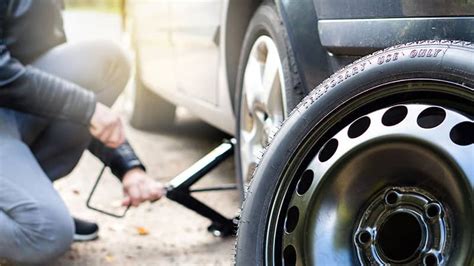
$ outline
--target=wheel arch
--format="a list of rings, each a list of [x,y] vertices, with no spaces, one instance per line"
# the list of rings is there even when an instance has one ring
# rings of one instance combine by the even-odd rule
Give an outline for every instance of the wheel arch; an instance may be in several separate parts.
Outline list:
[[[246,31],[252,16],[261,4],[266,2],[275,4],[278,12],[286,29],[288,36],[290,48],[294,52],[297,68],[305,91],[308,92],[314,88],[319,83],[329,76],[330,72],[327,67],[328,63],[327,51],[322,47],[319,36],[316,10],[312,0],[291,1],[275,0],[242,0],[234,1],[230,0],[226,15],[225,30],[225,52],[227,81],[232,104],[235,112],[235,101],[237,77],[240,55]]]
[[[230,0],[228,6],[225,24],[225,57],[228,87],[232,105],[235,105],[236,86],[240,55],[242,49],[244,37],[251,19],[252,19],[253,15],[258,8],[265,0]],[[233,106],[233,110],[235,111],[235,106]]]
[[[290,45],[295,57],[295,61],[302,84],[306,93],[308,93],[331,74],[334,70],[329,61],[328,51],[321,45],[318,22],[318,15],[316,11],[314,0],[301,0],[295,1],[275,0],[284,25],[288,35]]]

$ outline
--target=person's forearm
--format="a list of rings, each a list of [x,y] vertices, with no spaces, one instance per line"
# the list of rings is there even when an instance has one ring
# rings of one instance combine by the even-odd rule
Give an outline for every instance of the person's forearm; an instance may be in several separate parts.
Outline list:
[[[132,169],[139,168],[145,170],[144,166],[129,143],[127,142],[121,145],[117,148],[110,148],[106,146],[101,142],[96,139],[93,139],[88,147],[89,151],[102,161],[105,165],[109,166],[113,174],[118,178],[122,180],[126,173]]]
[[[83,124],[89,126],[90,120],[95,110],[96,102],[94,94],[75,84],[30,66],[25,66],[18,60],[11,56],[7,46],[3,42],[5,41],[0,38],[0,107],[4,107],[45,117],[64,119]]]
[[[88,125],[95,109],[96,102],[94,94],[72,83],[31,67],[26,67],[19,76],[12,81],[5,84],[0,85],[0,107],[5,107],[42,116],[69,120],[86,125]]]

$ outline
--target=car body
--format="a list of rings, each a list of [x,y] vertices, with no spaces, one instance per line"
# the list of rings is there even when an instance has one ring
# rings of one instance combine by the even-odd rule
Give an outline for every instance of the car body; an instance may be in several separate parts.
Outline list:
[[[232,135],[237,139],[236,160],[237,178],[242,184],[249,181],[259,160],[262,151],[268,144],[273,133],[289,115],[291,111],[308,93],[329,76],[350,63],[375,51],[394,45],[425,40],[451,40],[474,41],[474,2],[470,0],[429,2],[422,0],[386,0],[374,2],[367,0],[354,1],[350,0],[268,0],[128,0],[126,9],[136,61],[137,96],[131,123],[138,128],[146,129],[145,124],[160,124],[168,127],[174,119],[175,106],[182,106],[204,121]],[[277,73],[269,79],[264,72],[277,66]],[[259,55],[263,46],[266,52],[265,61],[260,62]],[[272,56],[278,59],[274,66],[267,62]],[[339,83],[353,74],[349,72],[339,78]],[[266,13],[272,14],[262,26],[254,23],[265,21]],[[271,9],[259,12],[264,6]],[[263,27],[263,32],[254,30]]]
[[[132,26],[132,42],[136,51],[137,75],[150,91],[175,105],[186,107],[192,114],[236,137],[236,176],[241,186],[252,178],[241,212],[235,262],[240,265],[356,264],[450,265],[450,259],[457,265],[472,264],[472,229],[465,220],[471,221],[474,170],[468,158],[472,158],[474,55],[474,0],[422,0],[283,0],[263,1],[241,0],[173,0],[151,1],[136,0],[129,3]],[[419,239],[407,241],[402,233]],[[458,165],[460,170],[450,170],[447,165]],[[392,219],[399,214],[409,219]],[[384,232],[384,225],[395,224]],[[160,104],[144,108],[151,111]],[[434,206],[435,216],[427,212]],[[398,200],[413,197],[413,202]],[[449,200],[453,197],[463,197],[459,200]],[[413,224],[414,231],[406,230]],[[438,229],[429,229],[435,224]]]
[[[156,93],[176,105],[185,107],[195,115],[212,125],[230,134],[235,134],[235,117],[234,106],[236,90],[236,80],[240,51],[245,32],[253,13],[262,2],[250,0],[128,0],[127,14],[132,21],[133,45],[141,67],[143,82]],[[288,33],[288,37],[295,55],[300,77],[307,92],[344,65],[374,51],[396,44],[429,39],[448,39],[474,41],[474,1],[425,1],[421,0],[407,1],[385,1],[316,0],[280,1],[275,2]]]

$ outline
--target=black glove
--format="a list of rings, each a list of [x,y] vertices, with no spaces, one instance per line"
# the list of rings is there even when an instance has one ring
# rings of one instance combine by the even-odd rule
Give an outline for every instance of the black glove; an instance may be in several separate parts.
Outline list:
[[[140,168],[146,171],[145,167],[140,160],[131,146],[127,141],[123,144],[116,148],[110,148],[104,145],[103,143],[96,139],[93,139],[90,144],[88,148],[89,151],[102,161],[105,165],[109,166],[113,174],[122,181],[125,174],[130,170],[136,168]]]

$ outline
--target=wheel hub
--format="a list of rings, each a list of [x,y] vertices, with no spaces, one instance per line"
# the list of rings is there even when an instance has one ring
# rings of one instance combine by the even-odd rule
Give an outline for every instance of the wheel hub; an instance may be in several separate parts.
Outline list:
[[[286,205],[272,209],[271,218],[276,229],[270,228],[268,238],[281,243],[275,248],[267,250],[268,254],[279,253],[284,265],[307,265],[353,264],[357,262],[370,265],[405,264],[443,265],[447,263],[460,264],[470,251],[473,232],[472,221],[474,214],[472,183],[474,179],[474,168],[472,164],[472,119],[464,114],[442,107],[419,104],[406,104],[378,110],[357,119],[340,130],[314,153],[292,182],[281,198],[288,198]]]
[[[392,264],[413,263],[429,265],[439,265],[443,260],[443,255],[450,251],[449,220],[444,216],[445,209],[436,199],[427,192],[415,187],[393,187],[379,193],[363,213],[354,234],[353,239],[360,261],[370,264]]]

